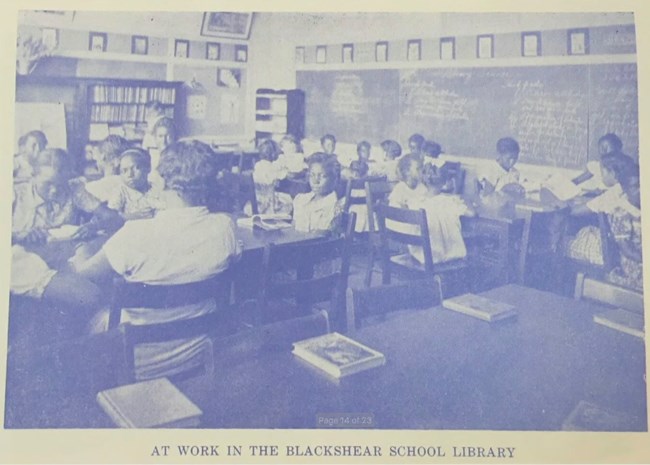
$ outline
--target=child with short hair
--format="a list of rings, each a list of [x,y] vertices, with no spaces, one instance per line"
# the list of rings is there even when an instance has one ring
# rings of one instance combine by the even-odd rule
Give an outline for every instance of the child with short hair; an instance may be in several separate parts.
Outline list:
[[[408,146],[411,154],[417,155],[421,154],[422,147],[426,140],[422,135],[418,133],[414,133],[409,137],[408,142]]]
[[[609,186],[605,185],[601,173],[601,167],[600,160],[592,160],[587,163],[586,171],[577,177],[573,179],[574,184],[579,185],[585,191],[593,191],[598,192],[606,190]],[[621,140],[615,133],[608,133],[599,138],[598,143],[598,152],[600,158],[613,153],[622,153],[623,145]]]
[[[14,164],[13,175],[15,182],[20,182],[28,180],[32,175],[32,164],[38,153],[46,148],[48,141],[46,136],[41,130],[34,130],[28,132],[19,138],[18,146],[19,144],[18,152],[14,157]]]
[[[293,201],[293,221],[295,229],[300,232],[329,231],[335,230],[338,226],[338,221],[343,210],[343,205],[336,195],[335,189],[340,172],[340,168],[334,155],[325,153],[314,153],[308,159],[308,179],[311,192],[296,195]]]
[[[114,193],[118,189],[122,182],[119,175],[119,169],[121,154],[131,147],[127,140],[117,135],[110,135],[100,143],[98,152],[97,166],[102,174],[101,178],[97,180],[85,183],[85,191],[93,196],[100,202],[106,202]]]
[[[382,166],[377,169],[377,174],[386,175],[389,182],[395,182],[399,180],[399,176],[397,168],[398,160],[402,153],[402,149],[399,143],[394,140],[385,140],[381,143],[381,147],[384,152],[384,159],[381,164]]]
[[[301,146],[297,139],[293,136],[287,133],[280,142],[278,152],[277,163],[281,168],[287,172],[290,177],[295,177],[303,173],[306,169],[305,157]]]
[[[117,211],[125,220],[152,217],[158,204],[156,196],[148,180],[148,176],[151,170],[151,157],[147,152],[141,149],[133,148],[125,151],[121,156],[119,168],[122,184],[112,193],[107,202],[108,208]]]
[[[291,214],[293,200],[290,195],[282,192],[276,192],[276,188],[280,180],[287,178],[288,170],[284,163],[280,159],[280,147],[272,139],[268,139],[261,142],[258,148],[260,158],[256,163],[253,170],[253,179],[258,207],[258,213],[262,214],[279,213]]]
[[[509,137],[505,137],[498,140],[496,147],[497,151],[496,163],[488,170],[479,175],[478,180],[481,186],[481,189],[484,194],[490,194],[494,192],[499,192],[506,188],[506,191],[514,187],[511,185],[519,186],[519,173],[514,167],[518,159],[520,150],[518,142],[514,139]]]
[[[408,203],[409,199],[425,195],[427,191],[426,187],[421,183],[422,167],[422,162],[418,156],[412,154],[408,154],[400,158],[398,164],[398,172],[400,177],[400,181],[393,189],[388,198],[390,206],[401,208],[408,208]]]
[[[464,215],[474,215],[473,211],[459,196],[442,193],[446,182],[444,176],[437,167],[428,162],[423,169],[423,184],[427,190],[425,195],[408,199],[408,208],[415,210],[424,209],[426,213],[429,233],[432,259],[434,264],[463,259],[467,256],[467,251],[462,234],[460,217]],[[410,253],[419,263],[424,264],[424,252],[421,247],[409,246]]]
[[[325,134],[320,140],[322,148],[324,153],[329,154],[335,154],[336,144],[337,142],[335,136],[331,134]]]
[[[422,145],[421,150],[421,154],[424,162],[432,164],[437,167],[443,166],[439,159],[439,157],[442,152],[441,145],[434,141],[425,141]]]

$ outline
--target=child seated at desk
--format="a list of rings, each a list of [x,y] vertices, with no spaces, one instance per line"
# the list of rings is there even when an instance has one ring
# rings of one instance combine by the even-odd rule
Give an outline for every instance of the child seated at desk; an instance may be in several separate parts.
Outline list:
[[[329,154],[331,155],[335,154],[336,146],[337,141],[334,135],[330,134],[325,134],[320,140],[321,146],[325,154]]]
[[[426,194],[427,188],[421,183],[422,165],[422,161],[417,155],[409,154],[400,158],[398,164],[398,173],[401,181],[394,187],[388,198],[389,205],[394,207],[403,208],[408,208],[408,201],[413,198],[422,196]]]
[[[379,163],[377,163],[378,166],[370,170],[370,175],[386,175],[388,182],[397,182],[399,178],[397,167],[398,161],[402,154],[402,149],[399,143],[393,140],[384,140],[380,145],[384,153],[383,160]]]
[[[588,162],[586,171],[577,177],[573,179],[574,184],[580,185],[583,190],[590,190],[600,192],[605,191],[609,186],[603,181],[601,164],[599,160],[593,160]],[[607,133],[598,140],[598,150],[600,158],[613,153],[622,153],[623,145],[619,137],[613,133]]]
[[[35,130],[27,133],[20,137],[18,145],[19,145],[18,152],[14,157],[14,165],[13,172],[14,182],[20,182],[29,180],[33,174],[32,169],[32,164],[38,153],[46,148],[48,142],[46,135],[41,131]]]
[[[478,180],[482,194],[487,195],[497,192],[503,191],[507,192],[511,191],[518,195],[522,192],[514,192],[523,190],[519,184],[519,173],[514,167],[518,159],[520,150],[518,142],[511,138],[507,137],[499,139],[496,146],[497,152],[496,162],[489,169],[484,172],[479,174]]]
[[[349,206],[349,211],[356,214],[355,232],[367,232],[369,227],[368,222],[368,210],[366,204],[357,204]],[[368,174],[368,164],[361,159],[352,162],[349,169],[347,171],[347,177],[349,180],[366,178]],[[351,197],[364,198],[366,197],[365,187],[360,189],[351,189],[350,194]]]
[[[281,213],[291,214],[293,200],[289,194],[281,192],[276,192],[276,188],[279,181],[287,177],[287,169],[284,163],[281,162],[278,156],[280,149],[274,141],[269,139],[262,142],[258,148],[260,159],[256,163],[253,170],[253,180],[255,187],[255,192],[258,205],[258,211],[260,214]],[[304,166],[304,158],[300,165]]]
[[[408,144],[409,150],[411,155],[421,156],[422,152],[422,148],[426,140],[420,133],[415,133],[410,136],[408,140]]]
[[[610,282],[643,292],[642,236],[639,171],[638,166],[624,171],[619,176],[619,180],[625,199],[613,211],[609,217],[610,228],[619,251],[620,259],[619,265],[612,270],[607,277]]]
[[[287,134],[281,139],[278,149],[277,164],[285,170],[290,177],[296,177],[303,173],[306,169],[305,157],[302,148],[297,140],[294,136]]]
[[[462,234],[460,216],[465,215],[474,215],[473,211],[459,196],[442,193],[447,180],[433,164],[426,164],[423,169],[423,184],[427,190],[425,195],[408,199],[408,209],[418,210],[423,208],[426,212],[430,241],[432,260],[434,264],[466,258],[467,251]],[[421,247],[409,246],[409,250],[412,256],[421,264],[425,264],[424,253]]]
[[[441,167],[443,163],[439,158],[442,151],[441,145],[433,141],[425,141],[421,148],[422,158],[425,163],[430,163],[434,166]]]
[[[145,218],[153,216],[155,209],[162,207],[158,199],[159,192],[155,191],[148,180],[148,176],[151,171],[151,159],[149,154],[141,149],[128,149],[122,154],[119,165],[120,175],[122,182],[111,195],[107,202],[108,208],[116,211],[125,219]]]
[[[211,212],[208,208],[218,170],[214,152],[205,144],[195,141],[173,143],[162,152],[158,171],[165,181],[164,197],[168,208],[159,212],[152,218],[129,221],[105,243],[100,251],[86,261],[76,264],[76,271],[83,276],[96,282],[107,282],[113,275],[119,275],[129,282],[162,285],[184,284],[206,280],[228,269],[241,253],[241,247],[237,240],[235,224],[228,214]],[[135,350],[135,367],[138,380],[172,375],[191,366],[205,346],[206,336],[161,343],[139,344]],[[121,321],[136,325],[167,322],[194,317],[219,310],[214,299],[210,298],[198,303],[178,307],[122,309]],[[105,329],[108,315],[102,314],[97,319],[96,330]]]
[[[84,186],[86,192],[92,195],[100,202],[107,202],[110,197],[120,188],[122,181],[119,175],[120,160],[123,153],[130,148],[130,144],[122,137],[115,135],[110,135],[100,143],[98,153],[97,166],[102,175],[102,178],[92,181],[86,182]]]
[[[340,168],[334,155],[323,153],[315,153],[308,158],[308,178],[311,192],[296,195],[293,201],[293,221],[295,229],[300,232],[331,231],[338,226],[337,222],[343,210],[343,205],[336,195],[335,188],[339,178]]]

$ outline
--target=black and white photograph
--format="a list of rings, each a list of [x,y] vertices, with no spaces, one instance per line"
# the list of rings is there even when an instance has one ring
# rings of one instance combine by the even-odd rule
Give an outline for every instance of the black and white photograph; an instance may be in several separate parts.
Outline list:
[[[639,79],[639,13],[630,11],[539,12],[327,11],[161,11],[153,6],[139,11],[77,10],[54,28],[42,11],[26,9],[17,14],[16,60],[12,136],[4,148],[13,155],[8,222],[8,306],[2,326],[6,338],[3,433],[111,433],[118,429],[174,429],[182,439],[143,439],[136,431],[115,446],[116,464],[125,460],[126,443],[141,447],[129,460],[184,462],[218,446],[221,461],[264,460],[244,442],[221,442],[220,435],[270,429],[281,459],[341,463],[467,462],[564,462],[576,460],[552,444],[565,440],[579,459],[597,463],[649,459],[641,202],[649,200],[641,171]],[[633,450],[588,448],[578,431],[628,444]],[[199,449],[184,455],[180,443]],[[26,444],[13,448],[28,457]]]

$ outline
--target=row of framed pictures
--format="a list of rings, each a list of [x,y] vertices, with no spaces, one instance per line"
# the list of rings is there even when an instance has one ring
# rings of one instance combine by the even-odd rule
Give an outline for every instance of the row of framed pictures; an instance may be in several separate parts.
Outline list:
[[[584,55],[589,54],[589,32],[586,28],[567,30],[567,54],[572,55]],[[542,50],[541,31],[521,32],[521,57],[532,57],[541,56]],[[485,34],[476,36],[476,58],[494,58],[494,34]],[[439,42],[439,59],[444,60],[454,60],[456,56],[456,41],[454,37],[442,37]],[[406,61],[420,61],[422,57],[422,39],[407,40]],[[388,54],[389,44],[386,40],[375,43],[375,62],[388,62]],[[350,63],[354,62],[354,44],[343,44],[341,62]],[[316,46],[316,63],[321,64],[327,63],[327,45]],[[305,46],[296,47],[295,56],[296,63],[305,64]]]

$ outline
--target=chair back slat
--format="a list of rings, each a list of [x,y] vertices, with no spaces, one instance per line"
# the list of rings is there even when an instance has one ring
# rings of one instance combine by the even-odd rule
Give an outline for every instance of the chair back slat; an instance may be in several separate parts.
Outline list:
[[[376,210],[378,205],[383,204],[387,204],[389,194],[391,193],[393,187],[389,182],[385,181],[370,182],[366,182],[365,186],[366,194],[366,200],[368,215],[368,227],[370,232],[377,232],[378,228],[376,222]]]
[[[586,299],[625,309],[640,314],[644,314],[644,308],[643,293],[629,289],[610,283],[591,278],[582,273],[578,273],[576,280],[575,297],[576,300]]]

